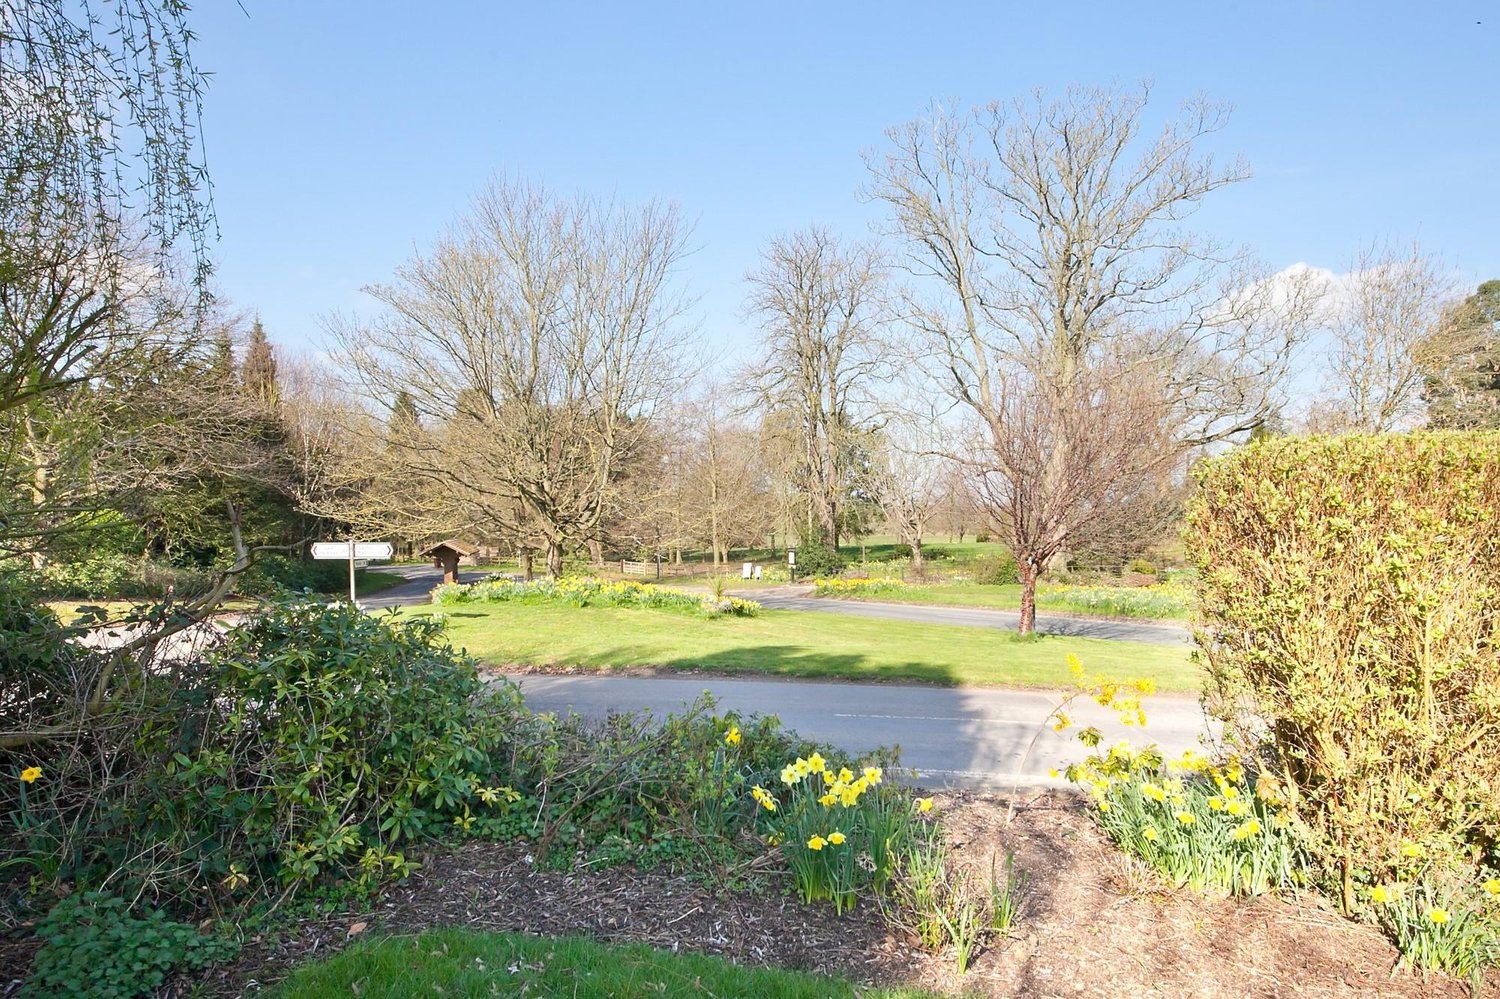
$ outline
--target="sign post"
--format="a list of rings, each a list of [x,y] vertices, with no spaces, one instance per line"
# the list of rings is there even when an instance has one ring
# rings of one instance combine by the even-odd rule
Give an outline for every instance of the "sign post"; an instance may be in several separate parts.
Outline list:
[[[352,604],[356,602],[356,590],[355,581],[357,560],[386,559],[391,557],[393,551],[392,544],[385,542],[359,542],[352,539],[344,542],[318,542],[311,545],[311,555],[315,560],[347,559],[349,576],[349,598]]]
[[[787,547],[787,559],[789,571],[789,579],[795,583],[797,574],[796,567],[796,547]]]

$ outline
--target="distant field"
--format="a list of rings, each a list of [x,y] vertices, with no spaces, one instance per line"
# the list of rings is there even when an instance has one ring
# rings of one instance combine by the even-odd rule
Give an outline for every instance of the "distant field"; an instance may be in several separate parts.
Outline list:
[[[1077,654],[1090,672],[1101,671],[1120,678],[1150,677],[1164,690],[1196,691],[1201,680],[1186,648],[1057,636],[1022,637],[995,629],[905,622],[796,611],[765,611],[753,618],[706,619],[660,611],[625,608],[580,608],[503,603],[411,608],[409,614],[446,613],[453,643],[496,665],[580,667],[602,670],[646,666],[675,669],[863,680],[902,680],[954,685],[1056,687],[1068,684],[1067,655]]]

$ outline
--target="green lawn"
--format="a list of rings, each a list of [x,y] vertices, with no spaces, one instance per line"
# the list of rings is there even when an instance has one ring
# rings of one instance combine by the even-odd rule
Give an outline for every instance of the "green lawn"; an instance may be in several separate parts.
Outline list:
[[[580,938],[551,939],[515,934],[442,929],[413,937],[396,937],[363,941],[328,959],[297,970],[274,994],[279,999],[324,999],[331,996],[358,996],[362,999],[402,999],[413,996],[488,997],[492,996],[571,997],[578,999],[616,999],[709,996],[748,999],[922,999],[933,994],[911,989],[858,989],[841,980],[801,973],[738,966],[720,958],[688,953],[673,954],[637,945],[607,946]]]
[[[1143,587],[1113,587],[1099,586],[1077,587],[1049,592],[1044,585],[1038,596],[1038,610],[1084,615],[1117,617],[1146,620],[1185,620],[1191,615],[1190,598],[1169,596]],[[966,583],[945,584],[913,584],[895,592],[839,598],[884,602],[1016,610],[1020,607],[1020,584],[989,585]],[[872,567],[871,575],[877,575],[876,567]]]
[[[1071,681],[1066,662],[1069,653],[1077,654],[1090,672],[1104,672],[1123,679],[1152,677],[1162,690],[1196,690],[1200,671],[1189,662],[1188,649],[1126,642],[1046,636],[1024,638],[996,629],[915,623],[796,611],[763,611],[755,617],[706,619],[665,611],[629,608],[596,608],[498,603],[414,608],[406,613],[446,613],[452,640],[480,658],[499,665],[576,666],[599,668],[642,666],[866,680],[904,680],[956,685],[1060,687]]]

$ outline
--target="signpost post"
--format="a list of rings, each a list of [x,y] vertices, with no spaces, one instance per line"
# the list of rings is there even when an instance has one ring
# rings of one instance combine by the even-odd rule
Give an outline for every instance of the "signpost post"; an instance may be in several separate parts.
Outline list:
[[[351,603],[356,602],[355,573],[357,560],[389,559],[393,551],[392,544],[385,542],[358,542],[351,539],[343,542],[316,542],[311,547],[311,555],[315,560],[347,559],[349,567],[349,596]]]

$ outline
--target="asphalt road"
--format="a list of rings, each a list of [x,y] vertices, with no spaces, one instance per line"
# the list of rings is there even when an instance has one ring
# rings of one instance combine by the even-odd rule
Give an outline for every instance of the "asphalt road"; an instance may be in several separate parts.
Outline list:
[[[765,608],[823,612],[927,623],[1017,630],[1019,624],[1019,613],[1015,611],[859,601],[812,597],[793,591],[743,591],[734,594],[761,603]],[[1192,643],[1188,629],[1177,625],[1038,614],[1035,629],[1042,633],[1063,636],[1108,639],[1174,646],[1186,646]]]
[[[401,606],[427,604],[430,600],[430,591],[442,582],[442,571],[429,565],[403,565],[399,566],[384,566],[371,570],[401,576],[404,582],[359,599],[359,604],[365,608],[383,609]],[[460,581],[467,583],[483,579],[489,573],[460,571]]]
[[[538,711],[575,712],[599,717],[611,711],[648,710],[659,716],[679,708],[707,689],[718,699],[720,710],[777,715],[800,734],[857,754],[882,745],[900,745],[903,766],[916,768],[920,786],[1001,790],[1011,788],[1019,769],[1023,787],[1066,786],[1067,781],[1048,777],[1049,768],[1063,769],[1089,752],[1076,739],[1077,728],[1059,735],[1044,724],[1060,694],[1038,691],[744,679],[515,675],[529,706]],[[1079,726],[1096,725],[1103,731],[1106,745],[1125,737],[1138,746],[1154,741],[1171,754],[1198,747],[1207,727],[1196,697],[1164,695],[1146,699],[1147,728],[1127,727],[1116,716],[1083,697],[1067,709]],[[1027,746],[1035,736],[1036,744],[1027,755]]]

